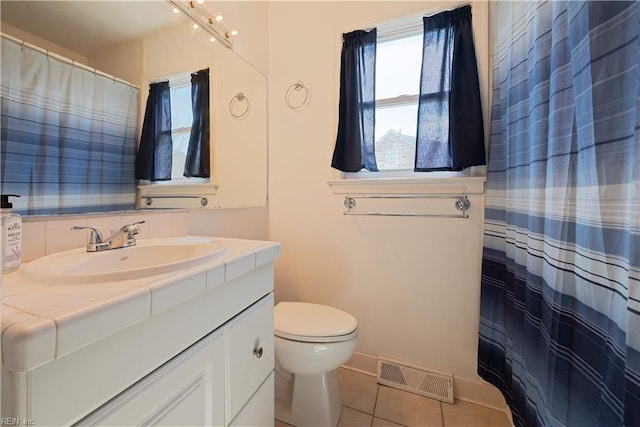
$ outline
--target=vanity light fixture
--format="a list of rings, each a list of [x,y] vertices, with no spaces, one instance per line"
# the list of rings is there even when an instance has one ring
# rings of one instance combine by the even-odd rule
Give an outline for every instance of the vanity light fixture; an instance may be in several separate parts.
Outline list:
[[[238,31],[234,29],[230,30],[222,23],[223,17],[219,12],[212,15],[206,8],[200,6],[205,0],[186,1],[174,0],[167,0],[176,10],[180,11],[192,21],[192,28],[195,29],[201,28],[210,34],[212,38],[221,42],[229,48],[233,49],[233,37],[238,36]]]

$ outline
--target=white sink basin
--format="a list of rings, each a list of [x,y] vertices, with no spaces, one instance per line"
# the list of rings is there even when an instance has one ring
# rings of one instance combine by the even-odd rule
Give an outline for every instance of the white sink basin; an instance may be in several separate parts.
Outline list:
[[[182,237],[182,238],[148,239],[138,240],[136,246],[99,252],[86,252],[85,248],[71,250],[46,256],[25,264],[22,268],[22,274],[32,281],[61,284],[94,283],[134,279],[152,275],[173,272],[215,260],[223,256],[227,250],[222,242],[203,238]]]

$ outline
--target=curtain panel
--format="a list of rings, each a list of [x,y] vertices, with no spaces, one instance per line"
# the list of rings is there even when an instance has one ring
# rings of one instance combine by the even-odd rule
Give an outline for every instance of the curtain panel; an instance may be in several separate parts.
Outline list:
[[[640,426],[640,139],[639,2],[532,1],[492,3],[494,29],[494,84],[486,200],[478,368],[479,375],[502,391],[512,411],[515,426]]]
[[[169,81],[150,83],[145,113],[136,162],[136,180],[161,181],[172,180],[172,161],[173,151],[170,90]]]
[[[124,210],[135,208],[136,183],[134,173],[136,149],[138,90],[129,85],[84,69],[2,37],[1,96],[1,192],[22,195],[14,204],[16,212],[32,215]]]
[[[343,34],[343,44],[341,58],[339,117],[337,138],[333,155],[331,166],[344,172],[357,172],[363,169],[371,171],[377,171],[374,142],[375,116],[375,64],[377,31],[375,28],[369,31],[359,30]]]
[[[423,42],[422,65],[419,97],[415,168],[415,172],[442,171],[458,171],[471,166],[486,164],[482,110],[471,21],[471,6],[464,7],[423,18]]]
[[[184,172],[184,177],[193,177],[210,178],[210,136],[209,73],[209,69],[204,69],[192,74],[191,75],[191,95],[192,101],[193,121],[186,158]]]

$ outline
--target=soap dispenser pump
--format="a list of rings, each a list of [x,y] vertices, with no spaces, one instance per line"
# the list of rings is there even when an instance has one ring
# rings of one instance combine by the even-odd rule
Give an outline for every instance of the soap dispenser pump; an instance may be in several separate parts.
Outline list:
[[[1,231],[2,243],[1,247],[2,253],[2,273],[4,274],[18,269],[21,263],[22,243],[22,220],[20,216],[12,211],[13,204],[9,202],[9,197],[21,197],[13,194],[3,195],[0,198],[1,207],[0,211],[1,215],[1,221],[2,233]]]

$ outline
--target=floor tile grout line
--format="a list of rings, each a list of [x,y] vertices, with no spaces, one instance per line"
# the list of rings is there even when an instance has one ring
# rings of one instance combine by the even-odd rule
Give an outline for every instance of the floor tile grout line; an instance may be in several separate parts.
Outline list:
[[[372,426],[374,420],[377,406],[379,393],[380,387],[380,385],[376,383],[376,393],[374,401],[374,405],[372,411]]]
[[[372,416],[372,422],[371,426],[373,426],[373,422],[374,422],[376,418],[390,422],[396,425],[404,427],[409,427],[397,421],[378,416],[376,416],[376,410],[381,386],[378,382],[376,389],[376,394]]]

